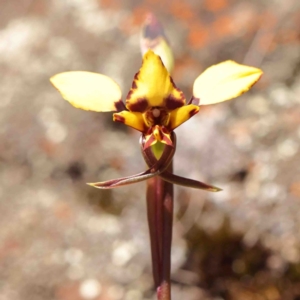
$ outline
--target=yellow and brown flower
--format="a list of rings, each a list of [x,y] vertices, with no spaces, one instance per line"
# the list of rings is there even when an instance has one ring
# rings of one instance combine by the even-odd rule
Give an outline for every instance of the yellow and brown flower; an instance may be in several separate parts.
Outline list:
[[[177,88],[159,56],[150,50],[144,56],[142,66],[140,70],[135,76],[132,86],[126,98],[126,107],[129,111],[123,111],[119,113],[115,113],[113,117],[113,121],[121,122],[143,133],[146,138],[145,148],[152,146],[158,141],[171,146],[172,142],[170,138],[170,133],[177,127],[199,112],[199,106],[191,104],[186,106],[186,100],[181,90]]]
[[[210,191],[219,191],[220,189],[195,180],[181,177],[167,171],[167,169],[173,158],[176,146],[176,137],[173,130],[189,119],[199,111],[199,105],[205,105],[214,104],[234,98],[245,92],[260,78],[262,71],[252,67],[241,65],[232,61],[228,61],[212,66],[198,76],[193,85],[193,95],[188,104],[182,91],[177,88],[159,55],[155,54],[151,49],[144,54],[142,65],[133,82],[124,104],[120,87],[110,78],[101,74],[81,71],[67,72],[55,75],[50,79],[53,85],[57,88],[64,98],[77,108],[101,112],[110,111],[117,111],[113,116],[113,120],[134,128],[142,133],[140,144],[142,148],[142,153],[149,168],[145,171],[131,176],[90,184],[95,187],[105,189],[126,185],[148,179],[155,176],[159,176],[164,180],[172,183]]]

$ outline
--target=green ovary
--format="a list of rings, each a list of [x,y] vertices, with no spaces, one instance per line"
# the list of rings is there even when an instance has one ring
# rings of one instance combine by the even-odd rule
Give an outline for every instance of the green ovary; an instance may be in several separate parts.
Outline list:
[[[153,153],[157,160],[159,160],[161,156],[163,153],[164,149],[166,145],[167,144],[162,143],[158,141],[153,145],[152,144],[151,149]]]

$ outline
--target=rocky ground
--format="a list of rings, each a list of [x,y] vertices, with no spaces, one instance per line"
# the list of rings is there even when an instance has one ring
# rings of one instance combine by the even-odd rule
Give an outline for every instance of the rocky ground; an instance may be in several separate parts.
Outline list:
[[[300,300],[300,75],[300,6],[297,0],[282,1],[270,0],[259,1],[219,0],[188,1],[82,0],[0,0],[0,216],[0,300],[127,300],[154,299],[146,216],[144,183],[108,191],[99,191],[84,184],[132,174],[146,168],[139,152],[138,134],[120,124],[113,123],[110,113],[85,112],[71,107],[49,83],[49,77],[59,72],[71,70],[84,70],[101,72],[115,79],[126,93],[141,62],[139,50],[139,28],[147,11],[154,11],[164,24],[176,57],[174,80],[189,99],[194,79],[209,65],[228,59],[263,68],[264,76],[251,92],[231,102],[203,108],[199,114],[176,130],[178,141],[175,168],[177,174],[205,181],[223,188],[223,192],[214,194],[176,187],[176,218],[174,226],[173,261],[173,299],[206,300]]]

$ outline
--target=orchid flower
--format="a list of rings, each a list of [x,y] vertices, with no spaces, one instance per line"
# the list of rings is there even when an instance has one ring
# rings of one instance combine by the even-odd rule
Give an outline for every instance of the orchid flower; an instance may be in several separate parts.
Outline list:
[[[193,96],[188,103],[183,93],[174,83],[171,76],[159,56],[155,54],[151,49],[144,54],[142,65],[139,71],[135,76],[130,90],[127,95],[125,104],[121,98],[121,90],[117,83],[105,75],[82,71],[74,71],[57,74],[50,79],[52,83],[59,91],[64,99],[68,101],[74,106],[81,109],[101,112],[118,111],[112,115],[114,121],[123,123],[141,132],[141,139],[142,151],[149,169],[136,175],[89,184],[97,188],[107,189],[125,185],[145,180],[155,176],[160,176],[163,180],[180,185],[211,191],[219,191],[219,188],[169,173],[166,169],[171,161],[176,147],[174,129],[198,113],[201,105],[213,104],[234,98],[245,92],[260,78],[262,71],[256,68],[242,65],[232,61],[227,61],[210,67],[195,80],[193,88]],[[153,156],[149,159],[149,152],[153,152]]]
[[[88,183],[92,186],[101,189],[109,189],[126,185],[148,179],[147,197],[148,221],[149,225],[154,279],[158,299],[171,300],[170,285],[170,258],[172,234],[173,202],[173,184],[216,192],[222,189],[198,181],[173,174],[172,160],[176,149],[176,136],[174,130],[199,112],[201,106],[214,104],[235,98],[247,91],[258,81],[262,74],[261,70],[253,67],[242,65],[230,60],[217,64],[209,68],[196,78],[193,84],[193,94],[188,102],[183,93],[175,84],[170,74],[173,67],[173,56],[168,44],[161,25],[153,15],[149,15],[143,30],[141,46],[143,57],[141,68],[134,77],[132,85],[123,103],[121,89],[114,80],[104,75],[85,71],[74,71],[57,74],[50,79],[51,83],[58,89],[64,99],[77,108],[99,112],[114,111],[113,120],[124,124],[140,132],[140,144],[142,155],[149,169],[138,174],[102,182]]]

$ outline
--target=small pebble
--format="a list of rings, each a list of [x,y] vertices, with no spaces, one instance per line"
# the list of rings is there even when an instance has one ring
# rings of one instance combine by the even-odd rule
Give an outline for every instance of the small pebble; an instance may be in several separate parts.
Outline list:
[[[283,158],[288,158],[294,156],[298,151],[299,147],[298,143],[291,139],[286,139],[286,140],[280,143],[277,147],[277,153],[279,157],[280,158],[285,159]]]
[[[127,242],[123,242],[116,247],[112,253],[112,261],[114,265],[119,266],[124,266],[133,256],[136,252],[135,245],[134,247],[133,243]]]
[[[263,165],[262,165],[259,171],[259,178],[262,180],[273,180],[276,176],[278,172],[276,166],[267,164]]]
[[[272,87],[272,89],[270,93],[271,101],[279,106],[284,107],[289,107],[291,104],[290,98],[289,91],[287,87],[283,85],[280,85]]]
[[[67,128],[60,123],[58,122],[54,122],[49,125],[46,132],[46,137],[52,142],[56,144],[58,144],[65,140],[66,137],[68,133]]]
[[[79,289],[80,295],[85,299],[94,299],[100,295],[102,288],[100,283],[95,279],[87,279],[82,282]]]
[[[275,200],[276,202],[280,202],[280,200],[284,199],[285,195],[285,193],[283,187],[277,184],[272,182],[267,182],[269,183],[265,183],[261,188],[261,202],[263,202],[265,204],[270,204]],[[271,200],[270,202],[268,201]]]
[[[40,111],[38,115],[38,119],[43,126],[48,127],[51,123],[56,122],[59,118],[59,114],[58,110],[52,107],[48,106],[46,106]]]

